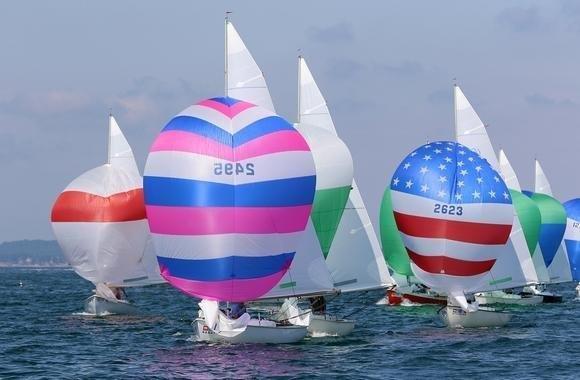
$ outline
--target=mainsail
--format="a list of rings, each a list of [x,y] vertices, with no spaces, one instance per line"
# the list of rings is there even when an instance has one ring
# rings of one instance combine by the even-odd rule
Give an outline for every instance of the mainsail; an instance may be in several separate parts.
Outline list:
[[[247,101],[251,103],[265,108],[275,113],[275,111],[271,97],[263,74],[232,23],[226,18],[225,24],[226,32],[226,37],[225,46],[226,50],[225,61],[225,74],[226,96]]]
[[[352,160],[347,147],[338,136],[326,102],[303,57],[299,57],[298,129],[303,133],[309,142],[314,154],[318,178],[326,179],[325,183],[317,184],[317,201],[326,220],[317,229],[318,234],[335,287],[345,292],[383,288],[394,284],[394,280],[390,276],[375,233],[359,190],[352,175]],[[317,218],[321,217],[313,212],[313,219],[316,226]]]
[[[532,258],[534,272],[531,267],[522,266],[524,272],[528,271],[526,277],[530,283],[545,283],[549,282],[549,275],[547,270],[539,243],[539,237],[542,218],[540,211],[535,202],[522,193],[521,186],[513,168],[508,159],[503,149],[499,151],[500,174],[510,189],[516,213],[522,229],[527,245],[528,251]]]
[[[144,285],[163,282],[156,264],[151,265],[155,257],[148,244],[149,232],[146,219],[141,178],[131,149],[114,118],[109,116],[109,142],[108,163],[86,172],[71,182],[56,200],[52,210],[51,218],[53,230],[68,262],[80,276],[96,284],[103,283],[120,286],[129,286]]]
[[[505,253],[500,256],[498,263],[494,267],[495,274],[491,272],[487,286],[489,290],[511,288],[537,282],[537,278],[530,253],[529,253],[518,215],[514,214],[513,226],[509,241],[504,247]],[[454,89],[455,125],[456,141],[479,153],[496,171],[500,171],[500,165],[496,156],[485,126],[457,84]]]
[[[549,282],[554,283],[567,282],[572,280],[569,261],[563,238],[566,230],[566,212],[562,204],[552,196],[552,192],[550,184],[538,160],[535,160],[535,185],[534,192],[525,192],[537,205],[541,214],[541,225],[540,229],[539,242],[544,260],[549,276]]]

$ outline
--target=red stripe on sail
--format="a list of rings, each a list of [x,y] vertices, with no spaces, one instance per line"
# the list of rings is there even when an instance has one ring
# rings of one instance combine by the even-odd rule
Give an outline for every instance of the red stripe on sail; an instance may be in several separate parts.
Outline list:
[[[120,222],[142,220],[146,218],[143,191],[142,189],[135,189],[130,191],[119,193],[106,197],[101,196],[79,191],[66,191],[60,194],[55,203],[52,210],[51,217],[51,222]]]
[[[513,226],[509,225],[469,222],[432,218],[410,215],[394,212],[395,219],[400,232],[410,236],[424,238],[434,238],[447,239],[461,242],[477,244],[498,245],[506,244]]]
[[[411,261],[421,269],[426,272],[434,274],[441,274],[457,276],[474,276],[482,274],[491,270],[496,260],[495,259],[480,261],[469,261],[447,257],[448,256],[424,256],[407,249]]]

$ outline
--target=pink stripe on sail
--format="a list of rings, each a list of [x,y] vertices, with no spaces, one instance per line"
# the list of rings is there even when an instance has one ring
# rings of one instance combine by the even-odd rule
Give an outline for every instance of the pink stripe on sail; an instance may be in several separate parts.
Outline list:
[[[287,130],[271,133],[250,141],[234,149],[211,139],[189,132],[171,130],[162,132],[155,141],[150,150],[151,152],[160,151],[179,151],[206,155],[230,161],[238,161],[273,153],[293,151],[309,151],[310,149],[303,137],[296,131]]]
[[[177,151],[201,154],[231,161],[233,160],[233,152],[231,147],[220,143],[212,139],[193,133],[183,131],[171,130],[161,133],[154,142],[150,150],[151,152],[160,151]]]
[[[240,101],[231,106],[228,106],[222,103],[209,99],[200,102],[197,104],[208,107],[220,112],[231,119],[243,111],[247,109],[255,106],[255,105],[244,101]]]
[[[240,146],[235,149],[235,157],[237,161],[278,152],[297,151],[310,151],[310,149],[304,138],[296,130],[284,130],[262,136],[262,137],[252,140]]]
[[[211,281],[205,282],[185,279],[172,276],[165,268],[161,268],[161,274],[172,286],[191,296],[203,299],[236,302],[242,302],[250,300],[255,300],[264,295],[275,286],[278,284],[289,268],[286,268],[269,276],[256,279],[238,279],[219,281]]]
[[[206,235],[235,233],[258,234],[281,233],[299,232],[305,229],[312,206],[308,205],[281,207],[176,207],[147,205],[146,210],[151,233],[170,235]]]

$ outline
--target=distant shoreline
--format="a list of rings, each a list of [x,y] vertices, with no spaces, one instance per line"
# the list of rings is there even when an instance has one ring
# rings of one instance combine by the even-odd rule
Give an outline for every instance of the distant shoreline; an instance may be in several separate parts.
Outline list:
[[[1,263],[0,261],[0,269],[8,268],[15,269],[36,269],[34,268],[43,269],[61,269],[70,268],[72,269],[69,265],[65,263],[61,264],[27,264],[5,263]]]

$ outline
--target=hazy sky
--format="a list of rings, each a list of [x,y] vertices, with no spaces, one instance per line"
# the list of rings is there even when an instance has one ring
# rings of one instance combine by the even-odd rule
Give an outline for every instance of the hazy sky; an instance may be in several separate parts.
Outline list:
[[[427,140],[453,139],[452,78],[456,79],[486,124],[495,148],[504,147],[525,189],[533,185],[533,158],[540,158],[557,197],[564,201],[580,195],[580,171],[575,161],[580,143],[580,2],[572,0],[552,1],[369,1],[365,2],[311,1],[38,1],[17,0],[0,2],[0,225],[0,241],[28,238],[52,238],[48,215],[55,197],[74,177],[106,161],[107,115],[111,107],[143,167],[149,146],[160,129],[175,114],[199,99],[223,95],[223,68],[224,12],[231,9],[233,22],[266,75],[277,111],[293,121],[296,111],[297,49],[301,49],[331,108],[338,132],[349,146],[355,161],[355,174],[375,227],[382,194],[400,158]]]

